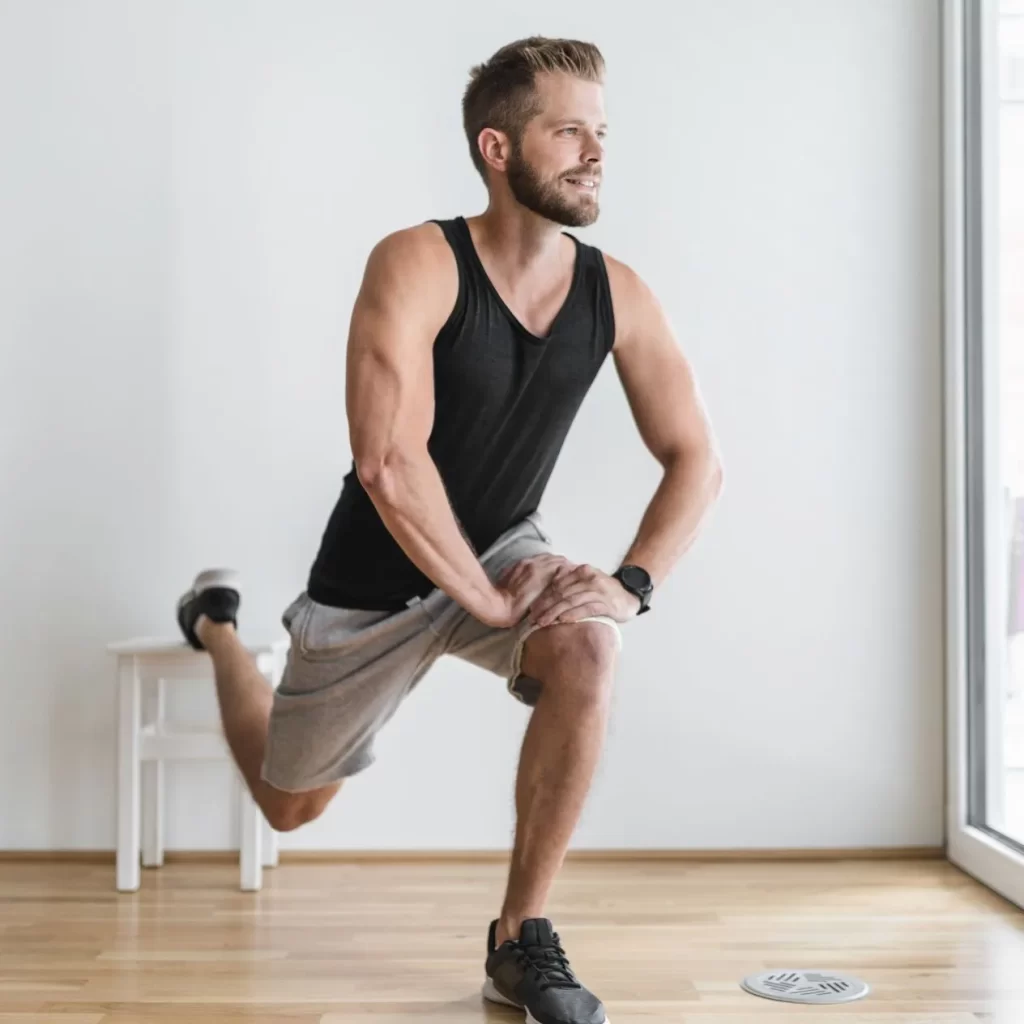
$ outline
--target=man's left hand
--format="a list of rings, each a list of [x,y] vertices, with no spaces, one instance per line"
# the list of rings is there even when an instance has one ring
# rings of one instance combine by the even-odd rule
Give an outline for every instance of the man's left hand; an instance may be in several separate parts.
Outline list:
[[[592,616],[607,616],[619,622],[627,622],[639,613],[640,598],[626,590],[618,580],[591,565],[583,564],[566,574],[555,577],[530,607],[529,619],[538,626],[576,622]]]

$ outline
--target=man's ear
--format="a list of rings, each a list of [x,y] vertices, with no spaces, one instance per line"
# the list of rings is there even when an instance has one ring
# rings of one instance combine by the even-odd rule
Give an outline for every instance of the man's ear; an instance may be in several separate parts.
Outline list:
[[[479,150],[486,164],[495,170],[504,173],[507,169],[512,150],[511,140],[506,133],[490,128],[483,128],[480,133],[477,140]]]

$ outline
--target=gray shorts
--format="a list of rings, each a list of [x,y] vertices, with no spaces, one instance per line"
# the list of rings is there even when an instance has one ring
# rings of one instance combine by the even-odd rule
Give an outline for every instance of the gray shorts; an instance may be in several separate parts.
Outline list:
[[[523,644],[535,627],[527,621],[508,629],[493,628],[478,621],[442,591],[435,589],[400,612],[339,609],[318,604],[303,593],[287,609],[282,618],[291,638],[288,662],[274,701],[261,776],[275,788],[295,792],[318,788],[362,771],[374,762],[374,737],[435,662],[443,655],[454,655],[504,678],[511,694],[528,705],[535,704],[541,685],[520,673]],[[479,559],[492,582],[509,566],[528,557],[551,553],[551,542],[537,515],[531,515],[502,535]],[[593,617],[613,628],[621,646],[619,625],[608,617]]]

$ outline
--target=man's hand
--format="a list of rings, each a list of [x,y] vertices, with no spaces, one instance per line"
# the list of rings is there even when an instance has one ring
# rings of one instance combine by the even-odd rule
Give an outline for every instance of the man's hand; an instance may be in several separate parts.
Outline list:
[[[499,576],[496,584],[499,600],[494,613],[485,620],[486,624],[500,628],[509,628],[523,621],[535,600],[544,593],[552,582],[567,575],[577,568],[576,564],[561,556],[546,554],[523,559],[509,567]]]
[[[618,580],[590,565],[577,565],[569,571],[555,575],[542,595],[530,605],[530,620],[539,626],[575,622],[591,616],[607,616],[619,622],[626,622],[638,614],[641,602],[639,598],[625,589]]]

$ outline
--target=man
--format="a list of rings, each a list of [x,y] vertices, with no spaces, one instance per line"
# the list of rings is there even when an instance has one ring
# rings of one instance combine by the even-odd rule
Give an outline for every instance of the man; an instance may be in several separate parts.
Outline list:
[[[485,997],[522,1008],[534,1024],[603,1024],[603,1004],[577,981],[543,908],[591,784],[605,731],[620,624],[647,610],[653,590],[692,542],[721,485],[721,468],[696,383],[656,300],[632,270],[561,230],[593,224],[598,215],[604,153],[603,60],[595,45],[534,37],[506,46],[472,72],[462,107],[471,156],[489,191],[489,204],[483,216],[422,224],[384,238],[371,252],[350,325],[346,394],[353,462],[303,593],[283,614],[293,642],[285,677],[276,695],[269,690],[236,636],[239,587],[232,573],[203,572],[178,604],[178,620],[188,641],[212,655],[226,737],[257,802],[275,829],[290,830],[319,816],[346,778],[370,766],[374,736],[441,654],[454,654],[504,677],[512,694],[534,708],[523,744],[516,788],[517,827],[505,902],[487,937]],[[665,470],[622,565],[612,574],[555,556],[536,509],[578,407],[610,351],[643,440]]]

